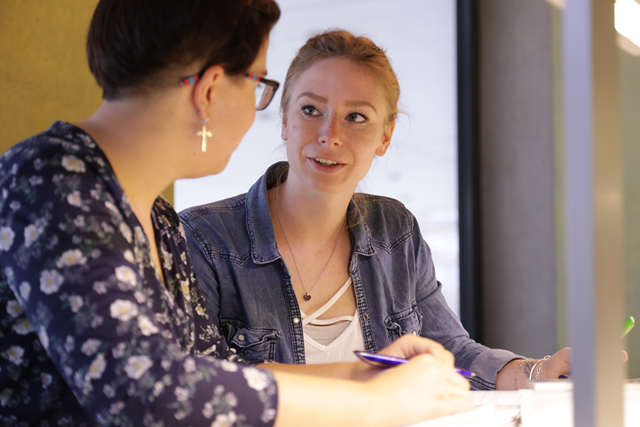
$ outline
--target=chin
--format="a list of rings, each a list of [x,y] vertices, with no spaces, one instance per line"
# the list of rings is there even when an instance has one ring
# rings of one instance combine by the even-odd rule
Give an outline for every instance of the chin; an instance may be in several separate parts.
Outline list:
[[[207,175],[213,175],[221,173],[227,166],[229,162],[230,158],[231,157],[227,157],[223,162],[220,161],[216,162],[216,165],[209,169]]]
[[[223,163],[217,162],[213,165],[210,163],[197,165],[192,165],[186,170],[184,175],[179,178],[183,179],[190,179],[201,178],[206,176],[218,174],[222,172],[226,167],[228,163],[229,159],[228,159]]]

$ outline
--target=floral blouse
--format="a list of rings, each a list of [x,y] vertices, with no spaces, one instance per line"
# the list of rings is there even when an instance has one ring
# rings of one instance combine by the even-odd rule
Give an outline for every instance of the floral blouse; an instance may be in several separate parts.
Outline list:
[[[163,283],[150,257],[148,241],[104,153],[86,132],[66,122],[56,122],[49,130],[21,142],[0,156],[0,426],[89,426],[96,425],[141,426],[271,426],[275,420],[278,388],[269,372],[237,364],[238,359],[209,321],[189,261],[184,233],[174,210],[164,198],[157,198],[152,213],[162,265]]]

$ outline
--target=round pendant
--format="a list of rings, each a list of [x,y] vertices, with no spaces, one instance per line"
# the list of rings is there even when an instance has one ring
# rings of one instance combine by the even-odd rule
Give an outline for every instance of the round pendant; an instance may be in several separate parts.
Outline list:
[[[303,298],[304,298],[305,301],[309,301],[311,298],[312,297],[308,294],[305,294]]]

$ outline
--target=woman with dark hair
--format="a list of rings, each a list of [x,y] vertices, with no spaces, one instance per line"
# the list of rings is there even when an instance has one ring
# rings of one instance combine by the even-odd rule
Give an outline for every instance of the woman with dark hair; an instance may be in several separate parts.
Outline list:
[[[357,37],[347,31],[335,30],[311,37],[294,58],[287,73],[282,96],[282,139],[286,141],[287,161],[271,166],[245,195],[188,209],[180,214],[185,227],[192,260],[212,323],[248,363],[277,362],[275,369],[299,371],[302,363],[307,371],[326,374],[330,366],[332,375],[339,375],[340,362],[357,361],[354,351],[376,352],[405,335],[420,335],[437,341],[454,354],[456,366],[478,374],[470,380],[472,389],[513,389],[527,387],[530,380],[557,378],[570,372],[568,348],[542,359],[527,359],[505,350],[490,349],[472,340],[443,297],[427,242],[423,239],[415,217],[401,203],[393,199],[354,192],[359,181],[365,177],[375,157],[384,155],[389,148],[397,117],[400,86],[385,52],[366,37]],[[352,376],[346,364],[343,376]]]
[[[345,381],[262,370],[237,363],[241,358],[229,347],[212,324],[189,261],[184,233],[174,210],[159,194],[173,180],[220,172],[254,119],[254,110],[266,108],[278,84],[265,78],[268,35],[280,13],[274,0],[100,0],[90,25],[87,47],[90,69],[103,90],[104,101],[91,117],[76,124],[57,122],[49,129],[15,145],[0,158],[0,299],[4,309],[0,319],[0,425],[17,426],[37,425],[62,426],[116,425],[127,426],[279,426],[310,425],[398,425],[469,409],[468,384],[453,371],[452,356],[436,343],[418,338],[401,340],[385,350],[389,354],[413,359],[407,365],[378,374],[361,364],[352,364],[364,382]]]

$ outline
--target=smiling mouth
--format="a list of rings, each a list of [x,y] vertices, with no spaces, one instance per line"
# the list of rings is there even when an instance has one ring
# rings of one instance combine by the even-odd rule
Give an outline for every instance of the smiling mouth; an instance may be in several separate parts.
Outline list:
[[[323,165],[326,166],[335,166],[339,164],[338,162],[333,161],[321,158],[315,158],[314,160],[318,163]]]

